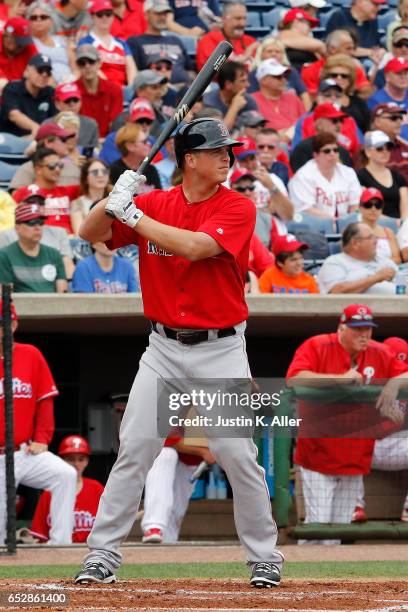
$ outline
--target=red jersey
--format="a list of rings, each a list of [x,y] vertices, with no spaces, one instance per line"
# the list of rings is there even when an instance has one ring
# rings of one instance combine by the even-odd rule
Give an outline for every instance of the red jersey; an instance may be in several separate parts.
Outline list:
[[[86,541],[92,529],[98,508],[100,498],[103,492],[104,488],[98,481],[84,477],[81,491],[77,494],[74,509],[75,520],[72,538],[72,543],[81,543]],[[44,491],[39,499],[32,522],[30,530],[33,536],[45,541],[49,539],[49,532],[51,525],[50,507],[51,501],[51,493],[48,491]]]
[[[320,437],[310,438],[302,437],[302,432],[309,430],[318,421],[310,421],[300,426],[294,461],[305,468],[322,473],[332,475],[340,474],[353,475],[370,473],[372,454],[375,440],[371,438],[324,438]],[[337,332],[311,337],[298,348],[290,365],[286,376],[288,380],[304,370],[327,374],[343,374],[351,368],[350,356],[339,342]],[[364,376],[365,385],[380,379],[388,379],[408,371],[408,365],[392,356],[383,345],[375,341],[370,341],[367,349],[357,355],[357,371]],[[327,406],[327,424],[330,428],[330,419],[333,413],[333,425],[339,433],[350,431],[355,424],[368,424],[368,430],[373,422],[373,404],[352,403],[342,406],[333,403]],[[395,430],[395,425],[385,419],[377,419],[377,432],[381,431],[383,436]],[[315,405],[316,417],[321,423],[322,407]],[[300,402],[300,417],[305,414],[305,402]],[[312,414],[313,408],[309,403],[307,409],[308,418]],[[375,430],[375,422],[372,429]]]
[[[350,116],[346,116],[342,122],[340,132],[337,136],[338,143],[349,151],[350,155],[353,156],[358,152],[360,145],[358,138],[358,128],[355,119]],[[305,139],[315,135],[316,133],[313,115],[313,112],[305,117],[302,123],[302,139]]]
[[[142,3],[137,0],[126,0],[126,6],[123,18],[120,18],[115,14],[110,33],[113,36],[126,40],[131,36],[135,36],[143,34],[147,27],[147,23]]]
[[[256,39],[249,35],[245,34],[239,38],[233,39],[228,39],[222,31],[218,30],[214,30],[209,32],[199,39],[196,51],[196,66],[199,71],[220,42],[227,39],[230,43],[234,47],[228,60],[235,60],[237,56],[242,55],[250,45],[254,43]],[[256,50],[255,48],[252,54],[253,56]]]
[[[248,267],[249,247],[255,224],[255,206],[245,197],[221,185],[213,196],[199,203],[190,204],[186,199],[181,184],[170,191],[157,190],[137,196],[136,205],[150,217],[167,225],[196,232],[203,232],[214,238],[224,250],[220,255],[193,262],[167,252],[140,236],[126,225],[114,220],[112,227],[112,239],[105,244],[111,249],[130,244],[139,245],[140,279],[143,296],[144,312],[147,318],[173,328],[212,329],[227,328],[247,319],[248,311],[244,294],[245,278]]]
[[[54,430],[54,425],[52,407],[52,401],[45,401],[59,394],[47,363],[41,352],[35,347],[29,344],[13,343],[13,364],[12,368],[14,412],[14,442],[16,446],[31,440],[46,444],[50,443]],[[5,446],[4,399],[4,360],[0,358],[0,446]]]
[[[0,69],[9,81],[22,79],[24,71],[30,58],[38,53],[37,47],[33,44],[28,45],[21,50],[17,55],[11,56],[6,54],[3,48],[2,31],[0,34]]]
[[[57,186],[51,189],[41,188],[42,192],[44,192],[46,196],[44,211],[46,215],[45,225],[63,227],[69,234],[73,234],[70,217],[71,202],[80,196],[80,187],[76,185],[70,185],[66,186]],[[27,188],[23,187],[16,190],[14,193],[18,194],[22,190]]]
[[[83,79],[78,79],[75,83],[81,92],[82,97],[81,110],[81,114],[91,118],[95,119],[99,126],[99,132],[101,137],[105,137],[110,131],[110,125],[114,119],[122,113],[123,109],[123,91],[120,85],[110,80],[99,78],[97,93],[89,93],[84,84]]]
[[[313,95],[317,94],[320,83],[320,74],[326,62],[326,57],[310,64],[307,64],[302,67],[301,74],[302,79],[309,93]],[[363,68],[361,66],[356,64],[356,89],[358,90],[370,86],[370,82],[368,80]]]
[[[269,251],[254,233],[251,238],[249,255],[248,268],[251,271],[259,278],[265,270],[271,266],[275,263],[275,258],[273,254]]]
[[[259,111],[267,121],[266,126],[279,131],[294,126],[296,122],[305,112],[305,108],[303,102],[291,91],[283,92],[279,99],[272,100],[265,97],[259,90],[251,94],[258,106]]]
[[[80,44],[92,44],[98,51],[100,56],[101,66],[101,72],[105,75],[106,79],[115,82],[120,85],[127,85],[126,62],[126,57],[132,55],[128,44],[124,41],[112,36],[108,45],[106,47],[104,42],[100,39],[91,31],[87,36],[80,40]]]

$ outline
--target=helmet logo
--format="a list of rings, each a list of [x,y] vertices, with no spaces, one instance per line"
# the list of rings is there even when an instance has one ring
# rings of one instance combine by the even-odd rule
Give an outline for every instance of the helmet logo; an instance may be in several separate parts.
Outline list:
[[[221,137],[229,138],[229,132],[226,126],[222,123],[219,124],[220,133]]]

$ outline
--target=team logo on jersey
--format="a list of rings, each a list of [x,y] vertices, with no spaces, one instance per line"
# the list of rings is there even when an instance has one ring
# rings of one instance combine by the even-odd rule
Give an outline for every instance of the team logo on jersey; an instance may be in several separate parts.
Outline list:
[[[363,374],[365,378],[365,384],[369,385],[371,381],[374,376],[375,372],[375,371],[374,367],[370,366],[366,366],[363,371]],[[360,309],[358,310],[363,310],[365,311],[358,314],[366,314],[366,313],[365,309]]]
[[[17,378],[13,378],[12,385],[13,395],[14,399],[28,399],[33,397],[32,388],[32,384],[24,382],[20,379],[16,377]],[[4,378],[0,380],[0,399],[4,399]]]
[[[222,228],[217,228],[216,231],[218,234],[223,235],[224,231]]]
[[[158,248],[156,244],[148,240],[147,245],[147,253],[162,256],[173,256],[173,254],[168,252],[163,249]]]

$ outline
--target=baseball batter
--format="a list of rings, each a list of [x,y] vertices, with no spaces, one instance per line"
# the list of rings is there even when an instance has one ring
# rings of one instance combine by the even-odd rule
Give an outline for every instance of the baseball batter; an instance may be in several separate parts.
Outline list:
[[[35,346],[13,342],[13,364],[12,368],[14,413],[14,440],[15,444],[14,463],[16,487],[20,483],[31,487],[50,490],[53,494],[50,509],[52,524],[49,534],[49,544],[69,544],[72,540],[73,513],[76,491],[76,472],[74,468],[52,453],[47,450],[54,432],[53,398],[59,394],[49,368],[41,352]],[[5,459],[4,387],[4,365],[2,351],[2,339],[3,329],[0,324],[0,545],[4,543],[6,524]],[[12,333],[17,329],[17,313],[12,305]],[[2,319],[2,304],[0,300],[0,319]]]
[[[393,406],[400,388],[408,385],[408,366],[394,357],[383,345],[371,339],[373,328],[377,327],[371,310],[365,304],[352,304],[343,310],[336,333],[319,335],[309,338],[298,348],[287,372],[287,386],[302,385],[314,387],[373,384],[377,378],[387,381],[375,405],[382,416],[390,417],[378,423],[378,432],[384,433],[395,430],[394,422],[401,422],[403,414]],[[336,405],[327,406],[327,424],[334,423],[327,431],[345,432],[343,437],[306,437],[311,413],[310,409],[306,418],[301,403],[300,416],[305,417],[300,427],[294,460],[300,467],[305,505],[305,523],[350,523],[362,482],[362,475],[370,472],[375,436],[365,438],[357,437],[351,438],[346,435],[354,425],[360,431],[371,423],[372,407],[366,404],[356,404],[346,410],[340,405],[334,421],[333,415]],[[310,540],[298,542],[331,544],[340,542],[336,540]],[[321,420],[321,411],[319,407],[316,418]],[[364,414],[364,422],[359,416]]]
[[[91,531],[95,518],[100,498],[103,491],[103,485],[96,480],[82,476],[89,463],[91,449],[86,439],[77,435],[72,435],[64,438],[59,445],[58,455],[75,468],[77,475],[77,492],[74,511],[74,523],[72,541],[78,543],[85,542]],[[35,512],[30,530],[32,535],[42,541],[49,540],[52,521],[50,509],[52,498],[51,491],[44,491],[40,497]]]
[[[113,582],[122,557],[119,548],[132,526],[140,501],[146,476],[163,445],[163,439],[157,437],[157,381],[163,378],[176,380],[177,390],[182,391],[182,378],[251,378],[245,347],[244,333],[248,311],[244,296],[245,276],[248,264],[249,246],[255,223],[255,206],[247,198],[223,186],[234,159],[233,148],[240,144],[231,138],[225,125],[217,119],[201,118],[183,126],[175,137],[176,160],[183,174],[182,184],[167,192],[158,190],[134,198],[145,178],[132,171],[126,171],[119,179],[109,197],[96,205],[86,219],[80,231],[82,237],[90,242],[105,241],[111,249],[130,244],[138,244],[140,256],[140,274],[145,314],[152,326],[148,347],[142,357],[121,425],[119,454],[102,496],[94,526],[88,540],[89,551],[83,568],[76,577],[76,583]],[[260,587],[279,585],[283,556],[276,548],[277,528],[272,516],[270,501],[263,470],[256,462],[256,447],[251,439],[213,438],[208,443],[217,462],[226,472],[234,494],[234,513],[237,532],[246,551],[248,563],[252,568],[251,584]]]

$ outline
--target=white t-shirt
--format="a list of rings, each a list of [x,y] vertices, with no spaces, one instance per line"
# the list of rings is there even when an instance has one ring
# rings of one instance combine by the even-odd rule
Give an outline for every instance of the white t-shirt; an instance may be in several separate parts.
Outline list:
[[[392,259],[376,257],[372,261],[368,262],[358,260],[344,253],[340,253],[327,257],[318,273],[318,282],[321,293],[329,293],[332,287],[338,283],[351,282],[367,278],[385,267],[392,268],[397,271],[398,267]],[[380,294],[395,294],[395,283],[387,281],[382,281],[371,286],[363,293]]]
[[[408,219],[406,219],[402,224],[397,234],[397,239],[399,247],[401,250],[407,248],[408,246]]]
[[[328,181],[321,173],[315,160],[313,158],[298,170],[289,182],[289,196],[297,212],[307,211],[310,207],[315,207],[320,210],[335,218],[347,215],[351,206],[358,205],[362,189],[355,172],[352,168],[339,163],[336,166],[332,180]]]

